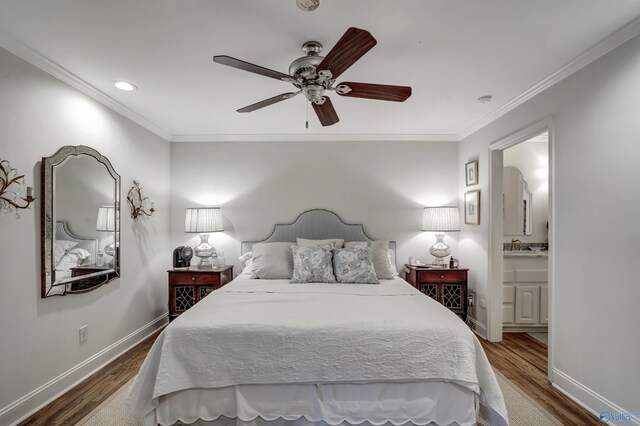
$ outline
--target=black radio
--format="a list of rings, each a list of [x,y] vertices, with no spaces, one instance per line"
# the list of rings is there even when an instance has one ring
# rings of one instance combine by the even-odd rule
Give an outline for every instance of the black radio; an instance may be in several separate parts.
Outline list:
[[[190,261],[193,256],[193,249],[189,246],[178,246],[173,252],[173,267],[177,268],[190,267]]]

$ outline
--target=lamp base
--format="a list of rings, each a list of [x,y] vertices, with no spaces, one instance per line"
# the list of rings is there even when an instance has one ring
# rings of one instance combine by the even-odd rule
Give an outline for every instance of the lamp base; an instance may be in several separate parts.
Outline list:
[[[444,268],[448,266],[444,259],[451,254],[451,248],[444,243],[444,233],[440,232],[436,232],[435,235],[436,239],[436,243],[429,249],[429,253],[435,258],[432,264],[432,266],[440,268]]]
[[[208,240],[210,234],[199,234],[201,241],[199,245],[195,247],[193,252],[195,256],[201,258],[197,266],[197,267],[202,269],[213,268],[213,262],[212,258],[216,252],[215,248],[209,244]]]

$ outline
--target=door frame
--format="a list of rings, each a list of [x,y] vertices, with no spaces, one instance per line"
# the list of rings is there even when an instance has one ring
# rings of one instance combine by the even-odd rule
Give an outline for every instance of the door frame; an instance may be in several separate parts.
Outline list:
[[[548,117],[521,130],[496,141],[489,145],[489,232],[488,274],[489,280],[489,300],[487,316],[487,337],[489,341],[498,342],[502,340],[503,327],[502,322],[503,284],[503,191],[503,150],[533,138],[548,131],[549,212],[549,225],[548,240],[549,244],[548,265],[549,292],[548,297],[549,314],[548,333],[548,378],[552,381],[552,368],[554,356],[554,315],[553,296],[555,292],[554,280],[554,251],[555,247],[554,216],[554,198],[555,194],[553,182],[555,167],[553,152],[555,140],[552,117]]]

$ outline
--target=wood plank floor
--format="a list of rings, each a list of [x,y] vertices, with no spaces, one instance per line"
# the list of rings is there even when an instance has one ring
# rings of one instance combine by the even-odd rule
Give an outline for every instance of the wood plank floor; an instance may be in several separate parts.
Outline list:
[[[55,400],[19,424],[19,426],[26,425],[74,425],[97,407],[136,375],[143,361],[160,332],[158,331],[135,347],[118,358],[59,398]]]
[[[483,346],[491,364],[514,384],[565,424],[570,425],[601,425],[597,418],[551,386],[547,379],[547,346],[524,333],[505,333],[503,342],[493,343],[481,340]],[[61,397],[46,406],[24,421],[19,425],[73,425],[92,411],[123,385],[134,377],[159,332],[157,332],[131,350],[120,357]]]
[[[503,333],[503,342],[495,343],[489,342],[481,339],[482,345],[492,366],[501,373],[531,398],[566,425],[603,425],[597,417],[581,407],[551,385],[547,377],[547,346],[525,333]]]

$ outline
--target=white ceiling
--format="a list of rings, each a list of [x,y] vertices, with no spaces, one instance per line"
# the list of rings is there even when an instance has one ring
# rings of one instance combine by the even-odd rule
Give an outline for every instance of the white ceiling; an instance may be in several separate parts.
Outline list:
[[[172,140],[209,140],[269,134],[284,138],[314,138],[371,135],[389,139],[406,137],[454,140],[510,107],[530,89],[590,49],[583,59],[600,55],[607,40],[625,41],[611,35],[640,16],[640,0],[322,0],[318,10],[304,13],[295,6],[295,0],[28,0],[1,0],[0,5],[0,45],[65,78],[149,128]],[[301,44],[309,39],[322,42],[326,54],[350,25],[369,30],[379,43],[337,80],[409,85],[414,93],[404,104],[330,95],[341,121],[332,127],[322,128],[310,108],[310,129],[305,129],[305,99],[301,96],[248,114],[235,113],[236,109],[293,89],[290,84],[212,63],[212,56],[225,54],[286,73],[293,59],[302,56]],[[136,92],[120,92],[110,83],[119,78],[138,85]],[[477,97],[493,94],[492,104],[476,103]],[[627,27],[626,38],[637,33]]]

